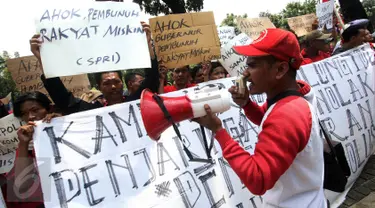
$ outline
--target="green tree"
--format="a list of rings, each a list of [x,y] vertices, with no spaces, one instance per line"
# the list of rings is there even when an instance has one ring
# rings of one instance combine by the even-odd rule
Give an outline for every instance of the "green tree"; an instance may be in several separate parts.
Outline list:
[[[290,29],[287,22],[287,18],[289,18],[308,14],[315,13],[316,13],[316,6],[319,2],[319,0],[306,0],[303,2],[292,2],[288,3],[284,9],[279,13],[275,14],[271,14],[271,13],[267,11],[266,12],[262,12],[258,15],[261,17],[269,17],[275,26],[279,28]]]
[[[287,21],[280,13],[278,14],[272,14],[268,11],[264,12],[260,12],[259,14],[259,17],[268,17],[275,26],[275,27],[280,28],[290,29],[289,28]]]
[[[232,13],[230,14],[226,14],[226,17],[222,22],[220,26],[230,26],[235,28],[235,32],[237,36],[239,34],[241,33],[239,28],[238,27],[236,20],[238,18],[246,18],[248,17],[247,14],[239,15],[235,15]]]
[[[19,94],[18,89],[17,91],[16,85],[11,76],[11,74],[8,70],[6,66],[6,60],[10,58],[8,53],[7,51],[3,51],[3,56],[0,56],[0,98],[2,98],[6,96],[11,92],[14,94]]]
[[[366,12],[369,19],[374,26],[375,20],[375,0],[363,0],[362,3],[363,6]]]
[[[151,0],[133,0],[133,2],[137,3],[140,5],[141,9],[143,9],[148,13],[156,16],[161,13],[166,14],[174,14],[190,12],[195,11],[199,11],[204,8],[203,7],[203,0]]]

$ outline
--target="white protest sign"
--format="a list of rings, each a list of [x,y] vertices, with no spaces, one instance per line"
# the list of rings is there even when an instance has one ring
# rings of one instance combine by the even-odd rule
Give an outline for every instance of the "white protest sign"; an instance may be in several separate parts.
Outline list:
[[[223,158],[218,143],[212,153],[214,163],[204,163],[190,162],[181,147],[180,142],[171,128],[166,131],[159,142],[153,141],[146,135],[138,106],[139,100],[123,104],[75,114],[53,120],[51,124],[38,123],[34,136],[37,159],[47,157],[52,159],[52,167],[38,167],[43,190],[48,190],[51,194],[45,204],[47,208],[67,205],[74,207],[88,207],[92,206],[113,207],[186,207],[189,203],[193,207],[211,207],[214,203],[222,204],[226,207],[251,207],[253,203],[260,204],[262,199],[248,192]],[[240,121],[247,131],[245,134],[247,139],[241,138],[242,142],[249,151],[253,152],[257,132],[254,126],[245,119],[243,111],[240,115],[239,108],[234,108],[220,115],[225,125],[229,128],[235,128],[237,132],[242,132],[238,125]],[[199,124],[188,121],[182,121],[179,128],[185,144],[197,157],[207,158],[201,139]],[[233,77],[219,81],[200,84],[199,88],[213,83],[228,88],[233,84]],[[185,94],[180,91],[170,94],[179,95]],[[207,138],[211,138],[211,133],[206,131]],[[62,138],[56,140],[53,135]],[[263,96],[257,98],[264,100]],[[97,138],[103,136],[107,138]]]
[[[16,155],[16,153],[15,151],[4,155],[0,155],[0,174],[4,173],[8,173],[13,168]]]
[[[236,36],[235,33],[235,28],[230,26],[221,26],[223,27],[218,27],[218,35],[220,40],[221,46],[223,46],[228,43],[228,41],[232,39]]]
[[[359,176],[368,159],[374,153],[375,129],[375,102],[374,97],[375,89],[373,85],[374,81],[374,70],[375,68],[374,51],[367,45],[362,46],[325,60],[304,66],[299,70],[298,77],[308,82],[313,88],[315,92],[317,100],[317,111],[321,120],[326,126],[334,141],[341,142],[345,150],[349,165],[351,169],[351,175],[348,180],[346,192]],[[326,191],[326,195],[333,203],[333,207],[337,207],[344,201],[346,194],[339,194],[334,192]]]
[[[55,119],[50,124],[38,123],[34,136],[38,164],[44,158],[52,158],[51,168],[44,165],[39,168],[43,191],[50,193],[49,199],[45,203],[45,207],[96,207],[177,207],[211,207],[215,205],[225,207],[261,207],[262,198],[252,194],[246,189],[223,157],[220,147],[216,141],[211,154],[213,163],[190,162],[184,152],[180,141],[171,127],[163,133],[159,142],[152,141],[146,134],[140,114],[139,100],[122,104],[79,113]],[[303,67],[299,73],[300,77],[314,86],[314,91],[317,95],[317,108],[322,120],[327,124],[335,140],[343,143],[353,175],[349,178],[348,189],[359,175],[367,159],[373,153],[374,137],[374,90],[372,86],[374,55],[370,48],[362,48],[350,52]],[[233,104],[231,109],[219,115],[224,127],[238,143],[252,155],[256,147],[258,128],[247,119],[243,112]],[[199,125],[187,120],[180,123],[179,129],[186,147],[198,158],[207,158]],[[220,86],[227,89],[235,83],[233,77],[199,84],[195,87],[168,94],[165,96],[176,96],[212,85]],[[328,194],[328,198],[334,205],[340,202],[339,194]],[[254,101],[262,104],[265,100],[265,96],[251,96]],[[211,133],[206,130],[207,139],[212,137]]]
[[[244,33],[241,33],[233,39],[228,42],[225,46],[221,47],[221,57],[222,63],[224,67],[232,77],[238,76],[242,74],[245,69],[247,68],[246,62],[246,58],[247,57],[236,54],[233,48],[233,46],[247,45],[251,43],[252,39]]]
[[[334,2],[335,2],[334,0],[330,0],[330,1],[322,3],[316,5],[316,15],[318,19],[319,24],[319,28],[322,29],[323,29],[325,25],[327,29],[331,29],[333,26],[333,20]]]
[[[4,197],[2,193],[2,191],[0,188],[0,203],[1,207],[0,205],[1,208],[6,208],[7,207],[5,202]]]
[[[12,114],[9,115],[0,119],[0,174],[9,172],[12,168],[14,164],[15,154],[16,148],[17,150],[19,139],[18,141],[17,132],[18,128],[22,125],[22,122]]]
[[[35,20],[37,30],[41,35],[43,42],[41,49],[41,56],[46,78],[97,72],[141,68],[149,68],[151,65],[147,39],[140,22],[140,9],[138,4],[130,2],[98,2],[85,1],[72,4],[62,4],[53,6],[39,13]]]

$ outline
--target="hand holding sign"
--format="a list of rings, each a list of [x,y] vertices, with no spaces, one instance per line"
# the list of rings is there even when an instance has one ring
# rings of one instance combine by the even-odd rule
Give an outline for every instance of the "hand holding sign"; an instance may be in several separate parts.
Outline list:
[[[41,64],[40,47],[42,45],[42,41],[40,39],[40,34],[35,34],[35,36],[34,34],[30,40],[29,39],[30,45],[30,49],[31,51]],[[42,66],[41,69],[42,71]]]

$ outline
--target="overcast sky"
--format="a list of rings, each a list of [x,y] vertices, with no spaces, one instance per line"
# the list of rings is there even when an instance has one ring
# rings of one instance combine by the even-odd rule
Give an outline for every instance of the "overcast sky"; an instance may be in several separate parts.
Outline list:
[[[46,3],[59,2],[68,2],[74,0],[0,0],[0,18],[1,22],[0,39],[0,54],[3,50],[7,50],[12,56],[15,51],[19,52],[21,56],[30,55],[28,40],[35,33],[34,20],[35,12],[43,7]],[[247,13],[249,17],[257,17],[260,11],[268,11],[275,13],[280,11],[290,2],[300,0],[263,0],[259,1],[245,0],[204,0],[204,7],[203,11],[214,11],[216,24],[220,24],[223,19],[225,18],[227,13],[242,14]],[[150,15],[145,15],[144,18],[147,19]],[[75,0],[79,2],[83,0]],[[262,2],[260,3],[254,3],[256,2]]]

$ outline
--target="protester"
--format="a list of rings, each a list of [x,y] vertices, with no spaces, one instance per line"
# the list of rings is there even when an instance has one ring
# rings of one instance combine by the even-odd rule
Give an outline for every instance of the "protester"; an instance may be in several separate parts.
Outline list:
[[[141,22],[143,29],[146,34],[148,42],[152,65],[152,69],[145,69],[145,78],[141,85],[134,86],[132,93],[128,96],[124,96],[123,89],[122,73],[119,71],[96,73],[95,76],[98,86],[98,88],[103,94],[105,101],[103,104],[99,102],[89,103],[74,97],[72,93],[67,90],[59,78],[54,78],[46,79],[44,75],[41,76],[44,86],[55,104],[65,115],[78,112],[121,103],[139,99],[143,90],[147,88],[154,92],[158,92],[159,78],[157,59],[152,44],[150,26],[144,22]],[[34,35],[30,41],[31,50],[41,63],[40,53],[39,48],[41,44],[39,39],[40,35]]]
[[[367,26],[370,20],[366,19],[359,19],[350,22],[344,26],[344,29],[341,35],[342,39],[341,43],[336,45],[336,47],[333,52],[332,55],[336,55],[338,54],[346,51],[359,46],[365,43],[365,38],[367,30]]]
[[[86,102],[91,103],[96,103],[94,102],[98,101],[103,104],[104,102],[103,94],[100,91],[96,90],[90,90],[90,91],[83,93],[80,98],[81,99]]]
[[[135,94],[137,91],[137,90],[141,88],[142,84],[144,81],[144,77],[142,74],[135,72],[127,72],[125,75],[125,86],[126,84],[128,94],[126,95],[125,96],[125,97],[128,96]]]
[[[208,80],[215,80],[225,78],[228,73],[227,73],[225,69],[219,61],[213,61],[212,60],[210,69],[208,73]]]
[[[43,194],[41,189],[39,175],[36,167],[35,154],[32,143],[33,133],[34,133],[35,121],[42,120],[46,122],[50,122],[52,118],[57,117],[62,115],[53,112],[53,107],[51,102],[45,94],[38,92],[29,92],[18,97],[14,103],[14,115],[19,118],[27,124],[19,128],[17,132],[19,143],[18,150],[17,148],[15,163],[13,169],[6,175],[8,182],[3,188],[3,193],[8,207],[25,208],[35,208],[44,207],[43,198]],[[27,194],[27,197],[18,197],[22,193],[23,195]]]
[[[197,83],[196,84],[204,82],[204,76],[202,66],[203,65],[199,64],[195,66],[194,66],[192,70],[191,71],[191,75],[193,83]]]
[[[315,30],[310,32],[305,36],[305,40],[306,48],[304,48],[301,52],[301,54],[305,60],[306,63],[311,63],[319,61],[327,58],[330,57],[330,43],[333,39],[332,40],[331,34],[325,34],[319,30]]]
[[[195,84],[189,83],[189,76],[190,78],[189,71],[189,66],[184,66],[182,67],[176,68],[173,70],[172,77],[174,82],[173,85],[169,86],[164,86],[163,93],[167,93],[180,90],[183,89],[195,86]]]
[[[261,126],[253,156],[243,149],[237,141],[233,139],[223,127],[220,119],[212,113],[209,106],[205,105],[207,116],[194,120],[212,131],[221,146],[224,157],[249,190],[256,195],[262,195],[263,201],[263,207],[300,207],[323,208],[327,207],[323,189],[323,172],[324,167],[323,154],[323,139],[319,137],[319,125],[313,106],[309,103],[314,99],[312,90],[305,86],[301,88],[296,81],[296,71],[303,61],[297,39],[292,33],[279,29],[267,29],[261,33],[260,37],[250,45],[233,47],[236,52],[248,57],[247,62],[248,68],[243,74],[251,84],[244,94],[240,94],[236,86],[230,88],[234,102],[244,109],[247,117],[254,123]],[[267,100],[266,104],[260,107],[249,99],[249,94],[261,94],[266,92]]]
[[[159,61],[159,75],[160,73],[159,80],[159,87],[158,92],[159,94],[163,94],[164,92],[164,86],[167,86],[168,84],[168,70],[167,68],[162,61]]]

